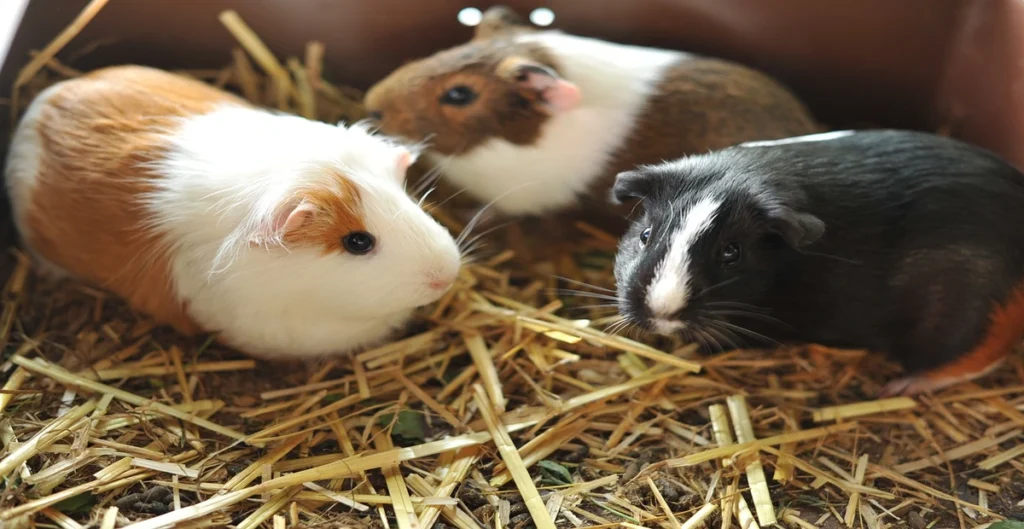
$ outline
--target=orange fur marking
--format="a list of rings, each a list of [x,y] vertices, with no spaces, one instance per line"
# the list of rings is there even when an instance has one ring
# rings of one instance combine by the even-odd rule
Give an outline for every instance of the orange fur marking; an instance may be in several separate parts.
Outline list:
[[[132,307],[188,335],[202,330],[187,314],[185,303],[175,299],[164,241],[156,234],[141,228],[145,215],[138,198],[158,176],[139,165],[160,158],[165,148],[164,132],[175,129],[178,118],[202,114],[225,102],[249,106],[243,100],[198,81],[159,70],[135,66],[120,66],[102,69],[65,83],[50,96],[41,113],[37,128],[43,148],[37,183],[24,217],[29,231],[28,242],[41,256],[78,277],[106,289],[125,299]]]
[[[995,308],[992,313],[990,326],[984,340],[975,348],[953,362],[921,375],[933,383],[940,383],[947,380],[958,381],[972,380],[989,372],[1000,364],[1013,350],[1018,341],[1024,336],[1024,281],[1011,292],[1006,303]]]
[[[353,231],[365,231],[366,227],[361,214],[361,196],[357,187],[345,176],[335,172],[338,188],[314,188],[304,191],[304,199],[316,206],[317,212],[298,229],[289,233],[285,238],[285,243],[289,245],[316,246],[324,248],[324,254],[344,251],[341,241],[342,237]]]

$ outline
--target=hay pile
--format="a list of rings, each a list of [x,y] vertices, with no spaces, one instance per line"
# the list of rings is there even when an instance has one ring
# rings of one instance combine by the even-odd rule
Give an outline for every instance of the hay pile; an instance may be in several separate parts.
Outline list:
[[[154,325],[107,294],[76,284],[53,285],[37,280],[21,254],[4,292],[0,337],[5,348],[0,367],[0,527],[269,527],[500,528],[695,527],[896,528],[982,527],[1024,513],[1024,364],[1019,356],[996,375],[930,397],[865,402],[896,369],[859,352],[806,349],[772,352],[740,351],[698,360],[684,344],[633,341],[597,330],[616,321],[606,304],[615,239],[581,223],[578,241],[554,259],[525,266],[512,262],[531,242],[518,238],[466,268],[455,290],[423,313],[405,340],[319,365],[266,365],[203,341],[186,340]],[[311,42],[304,59],[277,60],[235,13],[221,19],[239,42],[231,65],[220,71],[187,73],[273,107],[328,121],[361,119],[360,94],[321,79],[322,46]],[[44,86],[77,73],[52,58],[105,2],[95,0],[66,36],[33,58],[16,86],[15,111]],[[465,228],[437,208],[433,212],[456,232]]]

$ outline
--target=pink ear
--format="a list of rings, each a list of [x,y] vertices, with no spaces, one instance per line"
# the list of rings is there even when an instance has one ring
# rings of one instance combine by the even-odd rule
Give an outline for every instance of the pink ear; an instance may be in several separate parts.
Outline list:
[[[581,102],[582,96],[580,90],[577,85],[563,79],[557,79],[549,88],[544,91],[542,96],[550,107],[557,112],[562,112],[573,109]]]
[[[305,200],[294,200],[287,203],[277,214],[270,225],[253,234],[249,241],[253,245],[263,245],[275,240],[280,240],[303,225],[316,211],[316,207],[311,203]]]
[[[403,150],[398,159],[397,164],[397,168],[400,174],[404,175],[414,161],[411,152]]]
[[[539,92],[548,109],[554,112],[562,112],[570,110],[578,106],[582,98],[581,91],[577,85],[559,77],[553,72],[546,68],[528,65],[523,65],[518,81],[522,85],[532,90]]]

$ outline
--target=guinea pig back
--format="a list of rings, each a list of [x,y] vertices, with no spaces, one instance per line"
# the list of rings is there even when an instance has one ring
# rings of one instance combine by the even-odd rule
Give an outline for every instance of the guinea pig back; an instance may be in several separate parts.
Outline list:
[[[580,208],[607,210],[606,196],[616,173],[633,167],[720,148],[750,140],[781,138],[820,130],[806,107],[790,90],[767,75],[737,63],[675,51],[620,44],[532,27],[505,7],[489,8],[472,41],[402,66],[367,92],[365,104],[384,132],[427,143],[435,161],[451,183],[508,214],[543,214]]]
[[[137,168],[160,161],[169,147],[167,133],[176,129],[180,119],[205,113],[222,104],[247,105],[244,101],[197,81],[147,68],[128,66],[99,70],[85,76],[53,85],[39,94],[26,111],[13,138],[5,173],[15,223],[29,250],[46,272],[62,275],[71,270],[74,275],[103,286],[124,297],[134,307],[183,332],[193,333],[199,330],[175,296],[172,275],[167,258],[168,244],[158,233],[145,227],[147,215],[141,198],[153,190],[153,174]]]
[[[133,308],[185,333],[212,332],[223,342],[255,356],[271,357],[333,354],[376,343],[402,327],[414,309],[438,299],[454,283],[462,262],[458,247],[448,231],[423,211],[404,191],[406,171],[419,154],[415,149],[374,134],[364,125],[337,126],[259,109],[199,81],[145,67],[121,65],[48,87],[31,103],[16,131],[5,173],[16,224],[26,247],[44,269],[95,284],[125,298]]]

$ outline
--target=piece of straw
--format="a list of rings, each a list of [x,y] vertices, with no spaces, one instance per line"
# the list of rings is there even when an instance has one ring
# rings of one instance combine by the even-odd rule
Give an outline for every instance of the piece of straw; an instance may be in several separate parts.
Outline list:
[[[12,93],[13,102],[11,115],[13,128],[16,122],[18,105],[18,93],[21,87],[25,86],[39,71],[42,67],[58,53],[76,36],[80,33],[108,2],[108,0],[91,0],[79,13],[73,21],[37,55],[32,58],[29,63],[20,69],[13,86]]]
[[[759,459],[755,459],[745,468],[758,520],[761,526],[770,526],[777,523],[774,508],[764,473],[763,467]],[[727,404],[731,416],[737,439],[741,443],[754,443],[756,439],[747,406],[745,397],[738,395],[734,395],[727,398]]]
[[[118,399],[140,407],[147,407],[164,414],[201,427],[237,440],[241,440],[246,437],[238,432],[221,426],[204,419],[179,411],[174,408],[161,403],[153,402],[125,391],[75,375],[42,359],[30,359],[19,356],[14,356],[10,360],[25,368],[67,384],[78,386],[102,394],[111,394]]]
[[[912,409],[917,406],[916,401],[908,397],[897,397],[894,398],[822,408],[813,412],[813,421],[818,422],[831,421],[904,410]]]
[[[706,520],[714,513],[717,508],[717,505],[713,503],[707,503],[698,510],[694,515],[681,525],[681,529],[696,529],[704,526]]]
[[[666,460],[665,464],[670,467],[690,466],[717,459],[728,457],[738,452],[753,449],[761,449],[765,447],[788,443],[800,442],[830,435],[857,428],[857,423],[843,423],[834,425],[787,433],[759,439],[749,442],[730,445],[706,450],[680,458]]]
[[[518,450],[512,441],[506,428],[498,419],[498,414],[489,400],[486,390],[479,384],[473,384],[474,399],[486,423],[503,461],[511,473],[514,481],[538,529],[554,529],[555,525],[548,512],[528,472],[519,455]]]

